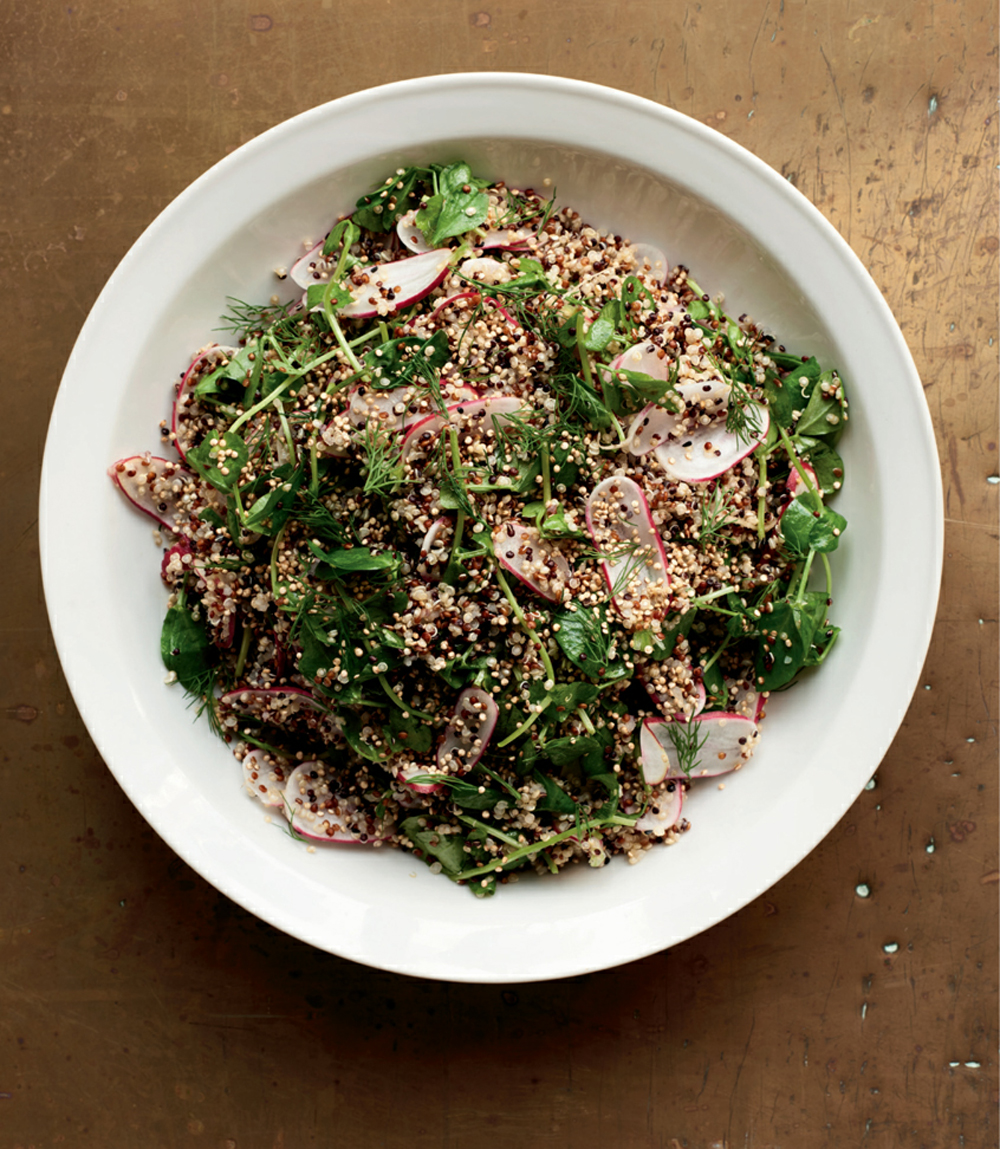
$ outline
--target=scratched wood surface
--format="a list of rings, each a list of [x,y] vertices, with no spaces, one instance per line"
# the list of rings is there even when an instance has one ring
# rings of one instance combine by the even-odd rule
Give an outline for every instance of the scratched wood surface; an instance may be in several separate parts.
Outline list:
[[[997,1141],[997,281],[995,5],[984,0],[920,0],[870,8],[843,0],[757,0],[752,4],[455,0],[156,0],[10,0],[0,8],[0,128],[4,194],[0,199],[0,265],[4,282],[2,452],[2,793],[0,824],[0,1147],[291,1149],[310,1145],[662,1147],[986,1147]],[[68,352],[102,283],[148,221],[210,163],[273,124],[318,102],[394,78],[467,69],[532,70],[604,82],[674,106],[754,150],[809,196],[852,244],[893,307],[921,371],[940,449],[946,496],[946,566],[938,623],[922,684],[872,787],[796,871],[728,921],[673,950],[626,967],[551,985],[482,988],[400,979],[315,952],[253,919],[206,885],[157,839],[121,794],[90,742],[61,676],[44,615],[35,536],[37,483],[48,414]],[[906,475],[900,475],[899,514],[906,514]]]

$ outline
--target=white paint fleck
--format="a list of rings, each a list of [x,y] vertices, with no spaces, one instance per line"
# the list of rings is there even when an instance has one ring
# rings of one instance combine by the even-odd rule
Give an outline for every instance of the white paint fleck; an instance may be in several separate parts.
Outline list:
[[[855,893],[862,898],[868,898],[871,892],[870,887],[865,883],[859,883],[855,888]]]
[[[964,1063],[966,1068],[975,1068],[977,1069],[981,1067],[981,1063],[977,1061],[967,1061]]]
[[[929,854],[935,853],[936,846],[935,841],[932,837],[928,842],[924,850]]]
[[[883,945],[883,951],[888,954],[895,954],[899,949],[899,945],[895,942],[888,942]]]

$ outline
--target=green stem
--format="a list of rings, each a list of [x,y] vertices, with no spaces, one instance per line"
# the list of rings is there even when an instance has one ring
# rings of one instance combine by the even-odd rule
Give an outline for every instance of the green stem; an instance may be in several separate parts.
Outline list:
[[[593,377],[589,355],[584,345],[584,314],[582,310],[577,313],[576,320],[576,346],[585,381],[592,390],[594,389]],[[603,383],[601,388],[603,400]]]
[[[310,488],[310,492],[314,497],[318,495],[319,485],[318,462],[318,458],[316,437],[314,436],[310,444],[310,469],[311,473]]]
[[[234,670],[234,677],[238,680],[241,676],[243,672],[248,654],[253,634],[252,629],[248,626],[244,626],[241,644],[236,664]]]
[[[827,593],[827,598],[832,600],[832,571],[827,553],[821,552],[821,557],[825,570]]]
[[[489,876],[498,866],[505,867],[518,862],[541,850],[546,850],[582,833],[612,825],[633,827],[635,820],[616,816],[607,818],[591,820],[543,840],[519,847],[504,857],[495,859],[481,866],[462,871],[456,876],[457,880],[469,880]],[[480,825],[469,818],[469,824]],[[492,832],[489,827],[482,826],[488,832]]]
[[[810,492],[818,498],[822,498],[813,481],[798,456],[790,438],[784,428],[779,427],[778,431],[782,444],[791,463]]]
[[[273,402],[292,382],[293,378],[289,376],[264,398],[240,415],[229,428],[229,433],[234,433],[246,422]]]
[[[274,397],[273,404],[278,414],[280,424],[283,431],[291,460],[294,462],[296,458],[294,443],[289,422],[285,413],[284,407],[279,397]]]
[[[805,600],[806,588],[810,574],[813,561],[817,551],[810,549],[804,565],[801,577],[798,586],[796,595],[793,601],[795,605],[801,606]]]
[[[596,733],[596,729],[583,707],[582,706],[577,708],[577,714],[582,724],[589,735],[593,735]]]
[[[425,721],[434,722],[434,716],[421,711],[415,707],[403,702],[392,688],[384,673],[378,673],[376,677],[389,699],[400,709],[406,713],[411,714]],[[362,641],[370,654],[370,645],[362,638]]]
[[[532,712],[526,720],[513,732],[498,744],[498,749],[502,749],[525,734],[538,719],[551,702],[553,697],[550,693],[540,705],[539,703],[538,709]]]
[[[529,638],[538,645],[541,659],[547,674],[548,680],[554,682],[555,678],[554,668],[550,658],[548,652],[534,628],[529,624],[520,606],[511,591],[498,565],[494,559],[495,574],[501,589],[512,609],[522,629]]]
[[[541,453],[540,453],[543,484],[543,499],[546,509],[552,497],[551,490],[550,456],[548,443],[544,441],[541,445]]]
[[[757,512],[758,522],[757,532],[759,541],[763,541],[765,537],[766,499],[767,465],[767,454],[762,445],[756,452],[758,460],[759,472],[759,491]]]
[[[735,583],[721,588],[708,594],[688,600],[688,605],[697,608],[708,602],[739,589]]]

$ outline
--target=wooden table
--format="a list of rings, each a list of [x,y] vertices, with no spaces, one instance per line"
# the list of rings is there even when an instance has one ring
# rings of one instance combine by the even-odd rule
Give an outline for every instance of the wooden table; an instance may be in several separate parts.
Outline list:
[[[767,0],[754,6],[636,0],[626,3],[347,0],[65,0],[60,4],[8,0],[0,17],[0,109],[5,189],[0,208],[0,254],[4,275],[2,628],[3,767],[0,1007],[0,1147],[299,1149],[304,1146],[469,1147],[898,1147],[995,1146],[997,1137],[997,412],[996,9],[984,0],[912,0],[886,12],[838,0]],[[419,74],[480,69],[548,72],[614,85],[680,109],[754,151],[802,190],[845,235],[884,292],[915,355],[938,437],[947,502],[946,565],[938,623],[921,686],[875,781],[825,841],[783,881],[729,920],[672,950],[622,968],[553,984],[483,987],[415,981],[369,970],[310,949],[246,915],[192,872],[146,828],[95,752],[62,679],[46,621],[36,554],[37,482],[47,419],[65,360],[98,290],[140,231],[179,191],[218,158],[289,115],[359,88]],[[907,475],[899,475],[898,514],[907,514]]]

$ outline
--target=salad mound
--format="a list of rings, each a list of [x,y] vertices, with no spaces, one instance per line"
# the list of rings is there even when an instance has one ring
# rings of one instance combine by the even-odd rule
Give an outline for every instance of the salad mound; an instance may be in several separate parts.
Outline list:
[[[232,302],[232,343],[202,347],[176,385],[172,412],[161,428],[165,458],[146,453],[118,461],[108,472],[125,497],[157,521],[169,601],[160,641],[168,676],[191,694],[242,763],[246,788],[305,841],[398,845],[482,896],[526,868],[553,873],[575,860],[601,866],[617,853],[631,860],[686,831],[683,796],[698,779],[742,768],[757,746],[766,698],[827,657],[838,631],[827,618],[833,589],[828,558],[847,524],[827,503],[844,479],[836,444],[849,415],[841,379],[812,358],[789,354],[745,315],[734,319],[661,251],[597,228],[538,193],[478,179],[465,163],[399,169],[290,268],[302,298],[261,307]]]

